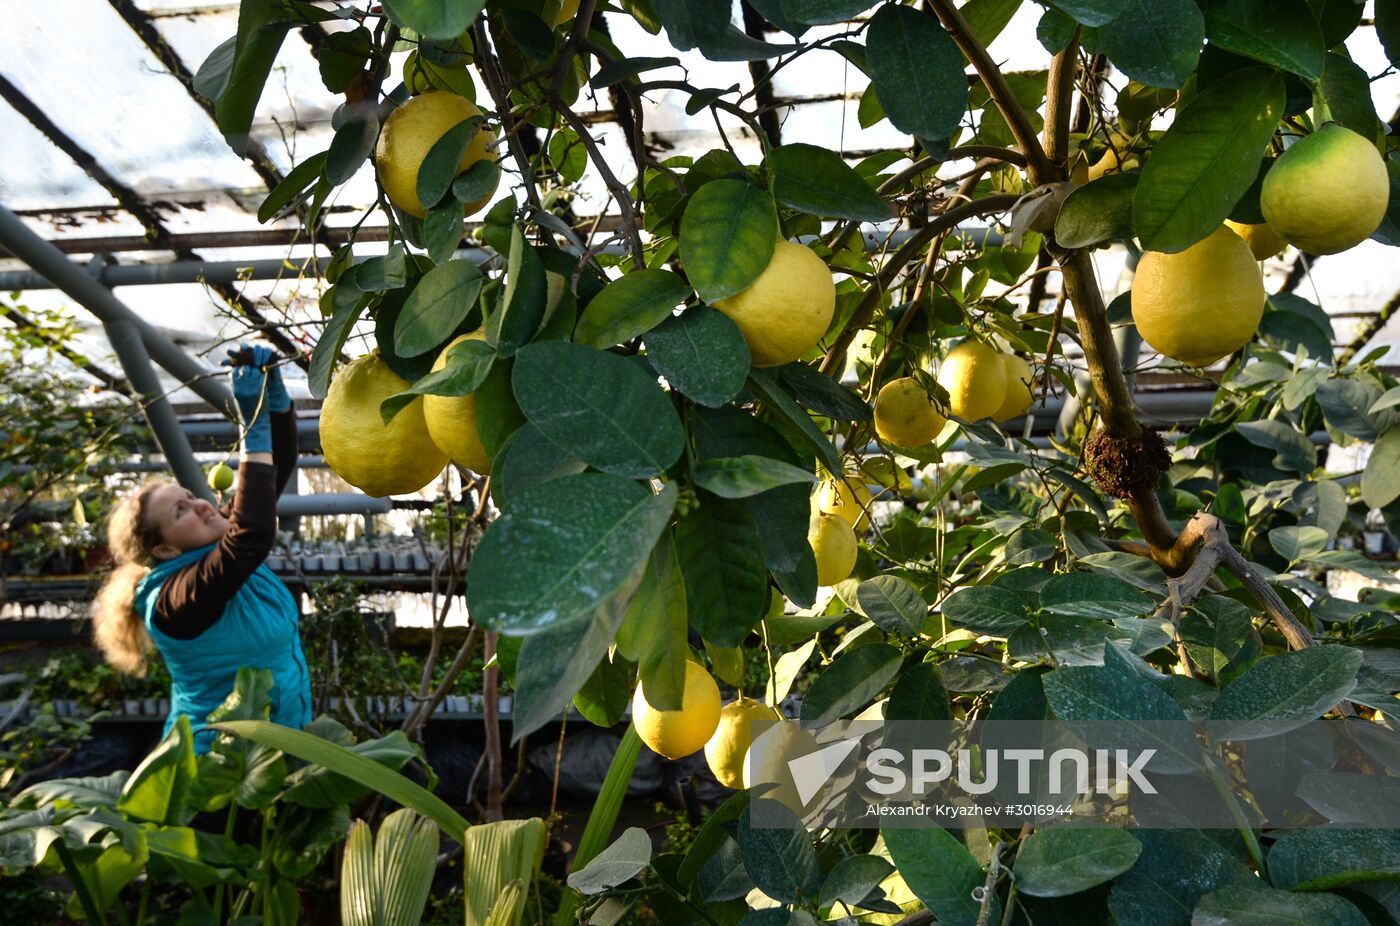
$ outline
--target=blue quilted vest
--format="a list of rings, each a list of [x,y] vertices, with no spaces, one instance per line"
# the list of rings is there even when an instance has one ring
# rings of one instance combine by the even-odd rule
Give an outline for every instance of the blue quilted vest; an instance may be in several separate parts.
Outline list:
[[[290,591],[265,564],[259,565],[224,608],[221,618],[194,640],[173,639],[160,631],[153,621],[160,589],[170,576],[213,551],[214,543],[157,564],[137,586],[135,606],[172,675],[172,708],[163,733],[168,734],[181,713],[189,717],[195,736],[195,752],[208,752],[218,734],[207,728],[207,715],[220,706],[232,691],[240,667],[269,669],[273,675],[271,721],[299,730],[312,720],[310,679],[299,635],[299,608]]]

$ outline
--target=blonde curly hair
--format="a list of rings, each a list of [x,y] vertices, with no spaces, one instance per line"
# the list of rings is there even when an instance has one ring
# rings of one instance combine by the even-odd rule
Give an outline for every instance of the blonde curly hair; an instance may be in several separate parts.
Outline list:
[[[162,540],[158,526],[148,521],[146,508],[152,494],[170,481],[154,477],[122,497],[113,509],[107,524],[107,541],[115,566],[96,594],[92,607],[94,640],[107,662],[123,673],[140,677],[145,675],[148,660],[153,644],[140,616],[135,610],[135,589],[151,568],[152,551]]]

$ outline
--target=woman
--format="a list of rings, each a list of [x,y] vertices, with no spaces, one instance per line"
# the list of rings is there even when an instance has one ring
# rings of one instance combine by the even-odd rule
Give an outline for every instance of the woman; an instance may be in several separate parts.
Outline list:
[[[96,597],[93,610],[95,640],[109,663],[127,673],[143,676],[151,643],[161,652],[173,679],[172,709],[164,730],[168,734],[180,714],[188,715],[195,733],[195,752],[208,752],[217,734],[206,728],[207,715],[228,698],[240,667],[271,669],[274,680],[271,720],[298,729],[311,720],[310,680],[299,636],[299,609],[295,598],[264,562],[274,543],[276,499],[295,471],[297,452],[296,420],[289,397],[267,347],[230,350],[232,387],[244,428],[236,495],[226,512],[168,479],[151,480],[121,500],[109,520],[108,543],[117,566]]]

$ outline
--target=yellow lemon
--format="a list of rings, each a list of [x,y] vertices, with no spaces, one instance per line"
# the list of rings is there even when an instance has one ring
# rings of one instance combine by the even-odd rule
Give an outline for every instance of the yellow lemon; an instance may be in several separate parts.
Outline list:
[[[475,395],[455,396],[424,395],[423,400],[423,414],[428,431],[434,443],[455,463],[477,474],[486,475],[491,473],[492,458],[487,454],[477,431]],[[446,366],[449,352],[456,346],[468,340],[482,340],[485,332],[479,329],[455,339],[446,346],[435,360],[432,371],[437,372]]]
[[[643,742],[656,753],[673,760],[687,756],[702,748],[714,733],[720,720],[720,697],[717,685],[705,669],[691,660],[686,660],[685,678],[680,709],[670,711],[657,710],[646,700],[642,683],[637,686],[633,701],[633,724]]]
[[[1225,224],[1243,240],[1257,261],[1267,260],[1281,253],[1287,247],[1287,241],[1267,224],[1243,224],[1227,220]]]
[[[804,807],[789,766],[789,761],[818,751],[822,747],[812,734],[802,729],[798,721],[786,719],[769,727],[752,741],[742,771],[743,788],[748,789],[759,787],[761,798],[778,800],[800,815]]]
[[[796,360],[817,345],[829,326],[835,309],[835,289],[829,267],[806,246],[780,240],[767,267],[749,287],[733,296],[715,301],[714,306],[735,321],[748,344],[753,367],[779,366]]]
[[[863,531],[869,524],[868,509],[873,499],[871,492],[859,475],[847,474],[841,479],[830,478],[824,481],[817,496],[817,509],[821,513],[838,515],[856,530]]]
[[[556,17],[554,25],[558,27],[571,20],[576,16],[579,8],[580,0],[562,0],[559,12]]]
[[[1089,166],[1085,174],[1086,182],[1091,182],[1111,173],[1127,172],[1136,169],[1139,165],[1139,161],[1135,153],[1129,152],[1122,156],[1115,147],[1109,147],[1095,163]]]
[[[1223,225],[1210,236],[1177,254],[1147,251],[1139,262],[1131,292],[1132,315],[1143,340],[1158,352],[1192,366],[1205,366],[1243,346],[1253,338],[1261,319],[1266,298],[1259,267],[1248,247],[1239,236]]]
[[[832,514],[819,514],[809,528],[808,540],[816,560],[818,586],[831,586],[849,577],[855,565],[857,557],[857,543],[853,526],[840,516]]]
[[[1260,207],[1269,226],[1302,251],[1315,254],[1333,254],[1352,247],[1369,237],[1382,222],[1389,202],[1389,182],[1385,162],[1373,144],[1364,137],[1337,124],[1329,124],[1288,148],[1266,175],[1261,190]]]
[[[1033,403],[1033,376],[1031,368],[1027,362],[1017,355],[1008,353],[999,355],[1005,372],[1006,385],[1005,396],[1000,407],[991,416],[998,424],[1025,415]]]
[[[376,145],[375,162],[380,182],[391,202],[408,214],[421,218],[427,215],[417,196],[417,182],[419,169],[433,146],[452,128],[468,118],[481,115],[480,110],[470,101],[449,91],[435,90],[414,97],[394,110],[384,122]],[[495,135],[482,124],[473,137],[458,166],[458,174],[475,163],[493,157],[487,147]],[[494,192],[494,188],[487,196],[465,207],[468,216],[483,207]]]
[[[979,341],[967,340],[955,347],[944,359],[938,374],[938,381],[950,395],[950,412],[970,422],[993,416],[1001,407],[1006,394],[1007,374],[999,353],[991,347]]]
[[[874,422],[876,431],[880,438],[896,445],[914,448],[929,443],[944,427],[946,420],[938,411],[927,392],[913,377],[902,377],[886,383],[878,393],[874,405]]]
[[[753,735],[752,724],[768,721],[778,722],[781,718],[778,712],[761,701],[741,697],[721,709],[717,728],[704,747],[705,758],[710,769],[718,780],[727,787],[736,789],[743,788],[743,766]]]
[[[447,463],[447,456],[431,440],[424,419],[421,399],[415,398],[386,425],[379,414],[381,401],[408,388],[410,384],[393,372],[377,350],[346,365],[335,375],[321,410],[319,429],[325,462],[344,480],[374,498],[417,491],[438,475]]]
[[[210,488],[217,492],[224,492],[233,486],[235,471],[224,463],[220,462],[210,467],[207,474],[207,478]]]

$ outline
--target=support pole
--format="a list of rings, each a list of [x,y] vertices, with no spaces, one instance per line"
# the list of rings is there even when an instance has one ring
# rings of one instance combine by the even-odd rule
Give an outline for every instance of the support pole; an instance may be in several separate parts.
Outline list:
[[[180,484],[196,494],[211,501],[216,500],[192,451],[187,438],[162,388],[136,324],[127,318],[103,322],[107,335],[128,380],[140,397],[141,405],[156,441]]]
[[[237,417],[231,392],[223,382],[211,376],[211,371],[192,358],[170,339],[149,325],[112,293],[30,229],[9,209],[0,204],[0,244],[54,284],[105,324],[124,321],[132,324],[137,332],[148,360],[153,360],[215,408],[231,418]],[[133,381],[138,391],[147,391]]]

